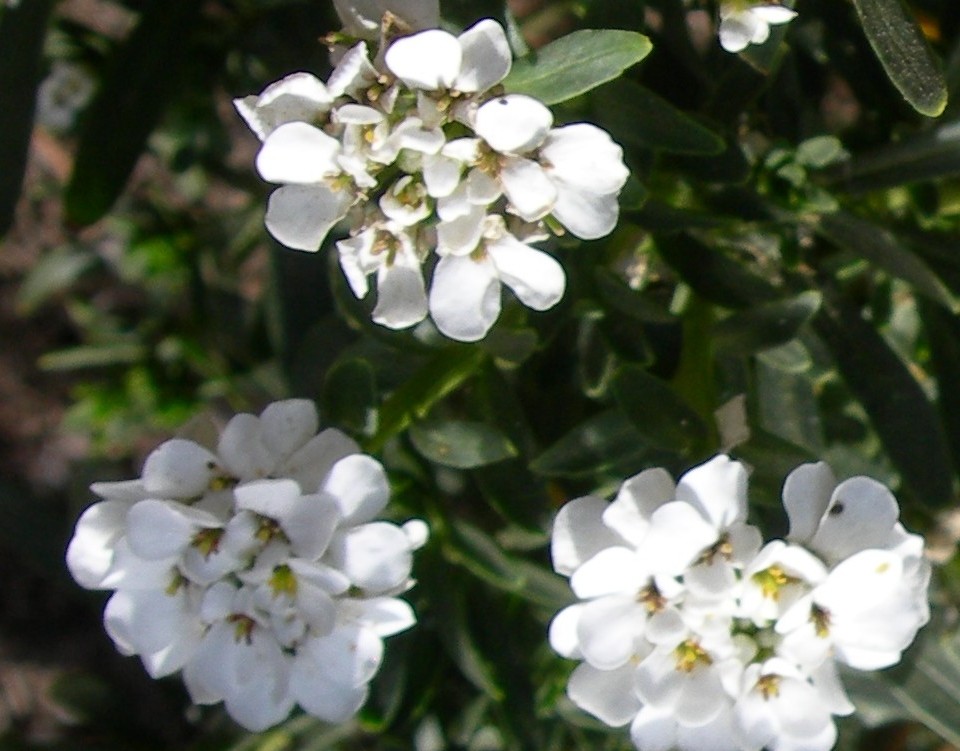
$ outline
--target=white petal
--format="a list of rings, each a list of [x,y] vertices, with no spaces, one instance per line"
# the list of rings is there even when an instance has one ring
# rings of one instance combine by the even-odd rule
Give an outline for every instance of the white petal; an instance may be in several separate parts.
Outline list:
[[[123,501],[131,503],[148,498],[151,494],[147,491],[142,479],[112,482],[95,482],[90,485],[90,490],[105,500],[114,501]]]
[[[677,724],[672,712],[668,710],[657,709],[648,705],[643,707],[637,715],[631,726],[630,733],[631,739],[636,747],[645,751],[670,751],[676,747],[677,733]]]
[[[277,183],[299,183],[303,184],[318,183],[327,177],[339,174],[336,158],[340,151],[340,142],[312,125],[301,122],[292,122],[280,126],[267,137],[256,158],[257,170],[264,180]]]
[[[87,508],[77,521],[76,527],[66,552],[66,563],[73,578],[82,586],[89,589],[100,588],[114,561],[114,550],[116,542],[124,532],[126,516],[130,506],[127,502],[110,500],[97,503]]]
[[[606,502],[595,496],[586,496],[570,501],[559,510],[554,521],[551,542],[551,556],[554,570],[561,575],[569,576],[578,567],[604,549],[616,545],[623,545],[624,539],[604,525],[601,519],[607,506]]]
[[[219,520],[212,515],[175,502],[147,499],[136,504],[131,508],[127,520],[127,534],[129,547],[136,555],[149,560],[165,559],[180,553],[190,542],[195,530],[201,527],[211,528],[220,526]]]
[[[315,435],[319,426],[316,406],[312,400],[304,399],[288,399],[270,403],[260,415],[260,425],[262,433],[262,440],[276,457],[285,458],[304,445]]]
[[[543,142],[553,123],[553,116],[549,109],[538,100],[528,96],[519,94],[510,94],[491,100],[478,108],[474,126],[475,132],[485,140],[494,150],[504,153],[525,153],[537,147]]]
[[[578,626],[580,616],[585,606],[581,604],[574,604],[563,609],[553,618],[549,626],[549,642],[552,648],[560,655],[569,659],[582,659],[582,654],[579,647]]]
[[[703,516],[690,505],[681,501],[667,503],[657,509],[651,517],[651,529],[639,551],[654,569],[658,573],[678,575],[707,548],[718,540],[717,530],[710,524],[704,520]]]
[[[899,505],[887,487],[869,477],[852,477],[839,484],[832,495],[830,503],[813,537],[809,542],[810,547],[833,561],[841,560],[861,550],[877,547],[885,547],[892,535],[899,516]]]
[[[489,175],[478,169],[471,169],[466,178],[466,195],[468,202],[474,205],[486,207],[500,197],[502,191],[500,182]]]
[[[407,25],[414,30],[433,28],[439,26],[439,0],[334,0],[335,9],[345,28],[349,33],[363,36],[370,32],[375,35],[379,28],[385,13],[389,11],[401,19]]]
[[[546,310],[557,304],[563,296],[566,279],[563,267],[549,254],[531,247],[507,234],[497,240],[487,244],[487,251],[496,265],[498,274],[502,283],[507,285],[524,305],[538,311]]]
[[[567,689],[568,696],[576,705],[595,716],[608,725],[614,727],[620,727],[630,722],[640,709],[641,703],[633,691],[634,666],[630,664],[611,671],[598,670],[587,663],[583,663],[576,668],[571,675]]]
[[[511,67],[512,59],[510,47],[503,28],[493,19],[483,19],[457,37],[463,52],[461,69],[454,84],[455,89],[464,92],[482,92],[490,88],[505,78]]]
[[[788,22],[797,16],[797,12],[790,8],[785,7],[781,5],[759,5],[750,9],[751,13],[768,24],[772,24],[776,25]]]
[[[322,489],[336,500],[342,516],[341,526],[350,526],[370,521],[385,508],[389,499],[389,484],[382,465],[371,457],[363,454],[354,454],[338,460],[331,469]]]
[[[504,191],[513,210],[526,221],[533,221],[539,219],[549,213],[555,204],[558,196],[557,188],[540,165],[528,159],[516,157],[507,159],[500,173],[500,177]]]
[[[359,687],[369,682],[376,673],[382,659],[383,651],[383,642],[371,629],[354,626],[341,626],[327,636],[308,640],[298,650],[298,663],[301,655],[315,664],[323,666],[330,680],[342,686],[349,687]]]
[[[636,546],[640,544],[649,529],[649,518],[656,509],[674,498],[676,486],[670,474],[662,468],[653,468],[644,471],[624,481],[615,499],[603,513],[603,523]]]
[[[321,483],[327,476],[334,465],[343,458],[360,451],[359,445],[342,431],[332,428],[328,428],[319,433],[287,460],[279,469],[282,474],[297,481],[305,493],[312,493],[321,488]]]
[[[384,264],[378,270],[378,292],[377,303],[372,313],[372,320],[381,325],[394,329],[404,329],[421,321],[427,316],[427,297],[421,268],[415,256],[411,253],[398,253],[393,264]]]
[[[598,194],[579,190],[574,186],[564,183],[557,182],[557,198],[552,210],[553,216],[576,237],[587,240],[596,239],[607,235],[615,228],[619,215],[619,207],[617,194]]]
[[[366,684],[356,687],[347,687],[331,681],[329,673],[325,666],[316,664],[307,656],[297,655],[291,676],[291,693],[306,712],[326,722],[333,723],[342,723],[351,718],[366,701],[368,690]]]
[[[430,290],[428,303],[431,316],[440,332],[452,339],[469,342],[481,340],[493,325],[500,313],[500,283],[494,263],[488,257],[477,261],[469,257],[448,256],[440,258],[435,268]]]
[[[325,551],[332,537],[337,524],[341,517],[339,506],[333,498],[324,494],[301,495],[290,509],[275,517],[282,527],[291,544],[294,555],[310,560],[318,559]]]
[[[747,12],[739,12],[721,19],[719,31],[719,38],[721,46],[728,52],[735,53],[742,51],[753,41],[761,28],[761,22]]]
[[[452,86],[461,68],[462,52],[460,44],[454,36],[439,29],[432,29],[398,39],[387,49],[384,60],[388,68],[406,84],[412,88],[432,90]]]
[[[552,179],[559,180],[584,192],[603,194],[614,194],[621,190],[630,174],[623,161],[623,149],[614,142],[606,131],[587,123],[577,123],[550,130],[539,153],[539,158],[545,164]]]
[[[417,550],[424,546],[428,541],[430,532],[429,527],[426,522],[420,519],[411,519],[403,524],[401,528],[408,539],[412,550]]]
[[[385,117],[380,111],[372,107],[367,106],[354,103],[348,103],[341,106],[334,110],[333,117],[335,122],[347,125],[375,125],[384,121]]]
[[[746,501],[747,475],[745,467],[739,462],[732,460],[725,455],[718,455],[707,462],[691,469],[679,479],[677,491],[677,498],[691,503],[700,509],[717,530],[725,530],[735,523],[746,519]]]
[[[571,577],[571,588],[579,598],[584,599],[619,593],[634,595],[646,584],[650,576],[649,571],[643,564],[636,551],[623,547],[609,547],[600,551],[577,569]]]
[[[789,518],[790,526],[788,538],[792,541],[806,543],[812,538],[829,504],[831,495],[837,484],[834,474],[825,462],[802,464],[787,475],[782,492],[783,504]]]
[[[137,653],[150,654],[165,648],[182,637],[183,625],[188,616],[186,598],[181,594],[169,595],[162,591],[152,590],[119,590],[109,599],[104,612],[104,626],[115,641],[130,648]]]
[[[265,220],[266,228],[277,241],[289,248],[307,251],[317,251],[334,225],[343,218],[353,201],[353,197],[346,191],[333,191],[323,183],[312,185],[284,185],[270,194]]]
[[[642,638],[646,621],[645,604],[637,602],[635,596],[608,596],[596,599],[584,605],[577,628],[579,646],[585,660],[599,670],[612,670],[628,664],[635,653],[635,643]]]
[[[224,465],[235,477],[246,480],[266,477],[273,472],[277,459],[262,440],[260,418],[248,413],[240,413],[233,416],[225,427],[218,442],[218,452]]]
[[[450,221],[441,221],[437,227],[437,254],[442,255],[467,255],[477,249],[483,237],[486,213],[482,207],[473,207],[465,214]]]
[[[380,637],[388,637],[406,630],[416,624],[416,617],[410,605],[403,600],[392,597],[375,597],[359,601],[362,607],[362,622],[364,626]]]
[[[408,541],[402,530],[394,524],[386,522],[372,522],[338,533],[331,544],[329,554],[331,562],[348,576],[355,586],[373,593],[387,592],[404,583],[410,575],[412,556]]]
[[[355,94],[357,89],[365,87],[374,82],[378,74],[369,59],[368,49],[365,42],[359,42],[342,56],[328,78],[327,87],[330,94],[334,97],[339,97],[346,93]],[[379,26],[379,18],[375,25]]]
[[[176,499],[188,499],[202,495],[214,474],[217,467],[216,457],[204,448],[191,441],[180,439],[172,439],[162,444],[149,455],[144,464],[142,474],[145,489],[154,497]]]
[[[459,183],[463,165],[460,161],[441,154],[425,155],[422,165],[423,178],[428,194],[432,197],[438,197],[449,196],[455,189]]]
[[[299,484],[289,479],[266,479],[248,482],[237,486],[234,491],[237,509],[250,511],[276,520],[290,516],[301,497],[301,490]]]

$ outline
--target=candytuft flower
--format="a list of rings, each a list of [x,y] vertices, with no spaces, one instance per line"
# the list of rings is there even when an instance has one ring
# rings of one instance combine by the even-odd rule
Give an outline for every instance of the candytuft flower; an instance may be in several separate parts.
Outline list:
[[[770,26],[784,24],[796,17],[796,11],[776,4],[766,4],[746,5],[742,2],[735,0],[731,2],[722,2],[720,8],[720,17],[719,38],[721,45],[726,51],[735,53],[743,50],[751,44],[761,44],[769,38]]]
[[[429,315],[443,335],[462,341],[481,340],[499,318],[503,285],[522,304],[538,312],[551,308],[562,298],[567,281],[562,267],[548,252],[533,246],[565,230],[582,239],[595,239],[611,233],[619,216],[618,196],[628,177],[621,148],[601,128],[582,122],[554,128],[553,115],[543,103],[526,95],[504,94],[500,86],[513,64],[505,30],[492,19],[483,19],[457,36],[437,28],[391,26],[390,43],[378,54],[361,41],[343,54],[326,83],[303,71],[268,86],[260,95],[234,100],[237,109],[263,143],[255,163],[262,178],[278,185],[268,201],[266,228],[284,246],[316,252],[337,224],[348,226],[349,238],[336,241],[341,267],[355,296],[365,299],[373,286],[378,296],[371,316],[375,322],[396,330],[413,326]],[[338,4],[340,14],[357,35],[368,39],[369,14],[381,7],[377,2]]]
[[[196,704],[224,703],[231,716],[246,729],[259,731],[282,721],[296,705],[329,722],[344,722],[360,708],[382,658],[384,638],[413,626],[416,620],[411,607],[397,596],[411,586],[412,552],[426,542],[426,524],[414,519],[401,526],[377,518],[390,500],[385,470],[339,430],[319,431],[315,406],[308,400],[287,400],[270,404],[260,415],[240,414],[230,420],[212,449],[184,439],[167,440],[147,457],[140,480],[91,486],[101,498],[81,515],[67,551],[67,566],[78,583],[87,588],[114,590],[104,612],[104,626],[121,653],[139,656],[153,678],[180,672]]]
[[[929,617],[927,601],[930,567],[922,555],[922,539],[906,532],[897,520],[899,509],[890,491],[870,478],[856,477],[837,484],[826,464],[802,465],[787,478],[783,499],[791,521],[790,538],[761,545],[760,531],[746,522],[747,474],[742,464],[721,455],[685,473],[676,484],[663,469],[649,469],[625,481],[612,504],[592,495],[571,501],[556,515],[551,550],[555,570],[570,578],[571,588],[580,601],[560,611],[550,624],[549,642],[561,656],[582,661],[569,678],[568,694],[573,702],[612,727],[628,726],[637,749],[754,751],[758,749],[828,751],[837,739],[833,717],[854,711],[840,684],[835,663],[870,670],[893,665]]]

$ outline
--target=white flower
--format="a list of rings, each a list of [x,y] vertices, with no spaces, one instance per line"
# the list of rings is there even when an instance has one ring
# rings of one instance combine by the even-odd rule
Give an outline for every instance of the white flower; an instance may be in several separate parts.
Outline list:
[[[400,18],[401,23],[414,30],[436,27],[439,23],[439,0],[334,0],[334,7],[347,33],[359,36],[373,38],[378,35],[384,15],[389,12]]]
[[[432,29],[396,40],[385,52],[385,65],[410,88],[429,90],[447,89],[465,93],[484,92],[505,78],[511,68],[512,60],[509,45],[503,28],[493,19],[483,19],[457,37],[439,29]]]
[[[769,26],[787,23],[797,15],[796,11],[776,4],[762,4],[745,7],[742,2],[723,2],[720,8],[720,20],[719,37],[721,45],[726,51],[735,53],[741,51],[751,44],[761,44],[768,39],[770,31]]]
[[[922,538],[907,533],[897,521],[897,503],[883,485],[862,477],[837,484],[825,465],[804,465],[790,474],[783,493],[791,523],[790,541],[773,540],[760,549],[760,532],[746,523],[747,477],[743,465],[721,455],[687,471],[676,484],[663,469],[649,469],[624,482],[612,504],[588,495],[562,507],[554,524],[551,551],[555,570],[566,576],[580,601],[561,610],[550,623],[549,642],[565,658],[582,661],[571,674],[566,693],[574,703],[611,726],[630,725],[631,739],[641,751],[827,751],[837,739],[833,717],[854,711],[838,678],[835,660],[858,669],[876,669],[894,664],[930,616],[927,601],[930,567],[922,556]]]
[[[215,452],[182,438],[168,441],[149,454],[139,481],[93,485],[104,499],[83,513],[66,555],[70,571],[82,586],[115,590],[104,611],[104,626],[121,653],[139,655],[151,676],[167,675],[180,670],[195,703],[224,703],[229,713],[248,730],[262,730],[283,720],[297,703],[328,721],[345,721],[365,701],[367,684],[378,668],[385,638],[414,624],[411,608],[396,596],[411,586],[412,551],[426,542],[426,526],[416,519],[402,526],[376,519],[389,501],[389,486],[382,465],[359,452],[354,442],[334,429],[319,432],[315,406],[307,400],[286,400],[269,405],[260,415],[240,414],[231,419],[221,434]]]
[[[506,231],[502,218],[497,215],[485,216],[481,209],[451,222],[442,222],[438,228],[438,253],[441,257],[434,271],[429,294],[429,308],[432,319],[443,334],[461,341],[475,341],[484,337],[500,314],[501,283],[509,287],[523,304],[536,310],[547,310],[561,299],[567,282],[562,266],[548,254],[523,243]]]

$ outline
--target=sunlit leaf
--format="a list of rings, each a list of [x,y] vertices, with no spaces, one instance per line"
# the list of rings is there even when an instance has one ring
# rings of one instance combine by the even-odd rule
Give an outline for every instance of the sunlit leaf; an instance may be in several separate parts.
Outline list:
[[[502,83],[507,92],[525,94],[538,98],[546,104],[554,104],[575,97],[619,76],[623,71],[642,60],[653,48],[648,38],[636,32],[609,29],[605,30],[577,30],[514,62],[511,72]]]
[[[715,328],[715,343],[718,348],[732,354],[750,354],[782,345],[793,339],[803,325],[809,321],[818,309],[821,301],[821,295],[815,291],[808,291],[791,298],[759,305],[737,312],[719,322]]]
[[[517,455],[517,449],[504,434],[492,426],[477,422],[457,420],[431,420],[410,425],[409,435],[417,450],[425,457],[441,465],[459,469],[469,469],[489,465]]]
[[[902,0],[854,0],[854,4],[869,42],[892,82],[908,102],[920,113],[930,117],[935,117],[941,114],[946,107],[948,95],[946,82],[941,65],[926,40],[916,20]]]

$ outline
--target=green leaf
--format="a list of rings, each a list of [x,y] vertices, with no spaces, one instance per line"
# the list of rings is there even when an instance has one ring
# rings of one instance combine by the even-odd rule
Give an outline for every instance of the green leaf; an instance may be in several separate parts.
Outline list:
[[[0,90],[3,102],[3,113],[0,117],[0,236],[6,233],[13,221],[15,207],[20,194],[32,129],[37,87],[41,72],[42,53],[49,15],[53,5],[53,0],[31,0],[14,7],[9,7],[0,12]]]
[[[137,26],[114,55],[104,79],[85,116],[73,170],[65,194],[65,209],[70,221],[83,225],[91,224],[105,215],[121,192],[151,133],[161,118],[170,100],[178,91],[178,74],[187,57],[185,36],[194,28],[201,4],[198,0],[152,0],[143,12]]]
[[[896,667],[880,672],[843,671],[842,680],[847,692],[857,706],[857,716],[866,724],[872,727],[898,720],[907,719],[920,722],[952,746],[960,746],[960,715],[956,710],[957,697],[960,693],[960,642],[956,633],[937,633],[932,623]]]
[[[752,274],[720,251],[708,246],[685,232],[674,235],[657,235],[656,246],[662,258],[700,295],[710,301],[729,308],[741,308],[761,301],[776,299],[778,295],[775,289],[765,280]]]
[[[807,291],[789,299],[761,304],[733,314],[716,324],[714,332],[716,347],[730,354],[747,355],[782,345],[794,339],[803,325],[809,321],[819,308],[822,298],[817,291]]]
[[[411,378],[391,394],[381,406],[378,432],[367,443],[366,450],[376,452],[392,437],[408,427],[414,419],[425,417],[434,405],[456,389],[479,369],[486,357],[484,350],[475,347],[447,348],[436,355]]]
[[[847,385],[863,406],[889,457],[918,501],[934,509],[953,503],[952,483],[953,471],[943,426],[923,390],[904,364],[882,337],[856,310],[842,303],[827,301],[814,320],[815,329],[830,350]]]
[[[63,371],[90,368],[96,368],[130,364],[143,361],[147,356],[147,349],[143,344],[122,342],[93,345],[82,345],[47,353],[40,357],[38,364],[41,369],[51,371]]]
[[[323,387],[323,414],[328,422],[364,435],[371,435],[376,430],[378,398],[374,370],[368,361],[357,358],[339,361],[327,372]]]
[[[638,432],[649,445],[687,455],[696,454],[705,447],[708,439],[708,429],[697,413],[665,382],[637,366],[629,365],[620,368],[614,378],[613,391],[617,401]]]
[[[946,81],[939,61],[926,41],[916,20],[902,0],[854,0],[854,4],[869,42],[891,81],[909,103],[920,113],[930,117],[939,116],[945,109],[948,97]]]
[[[872,223],[847,212],[840,212],[820,215],[816,229],[821,236],[863,258],[892,275],[909,283],[921,294],[955,312],[960,311],[960,303],[941,280],[920,257],[906,249],[892,233]]]
[[[438,464],[458,469],[470,469],[484,466],[516,456],[518,450],[502,432],[491,426],[478,422],[455,420],[418,422],[410,427],[409,434],[416,449],[426,458]]]
[[[29,315],[55,295],[64,291],[92,266],[97,262],[97,256],[92,252],[66,247],[59,247],[43,255],[25,277],[17,294],[17,304],[18,312]]]
[[[919,307],[920,314],[925,328],[934,372],[939,384],[960,384],[960,318],[949,314],[940,307],[921,301]],[[941,388],[938,395],[937,406],[949,439],[954,465],[960,467],[960,389],[953,387]]]
[[[650,450],[632,422],[619,410],[612,409],[593,416],[571,430],[531,462],[531,469],[538,474],[550,477],[587,477],[622,464],[633,463],[639,465]]]
[[[604,30],[577,30],[514,62],[511,72],[503,82],[506,92],[526,94],[537,98],[549,105],[568,100],[618,77],[626,69],[644,59],[651,50],[652,45],[647,37],[635,32],[608,29]]]
[[[907,136],[897,142],[886,144],[875,150],[855,157],[830,171],[828,184],[832,187],[838,187],[851,191],[878,189],[959,174],[960,170],[960,120],[941,124],[935,129]]]
[[[724,149],[723,138],[648,89],[629,79],[620,79],[602,87],[593,93],[593,107],[595,118],[608,129],[618,142],[666,152],[693,154],[720,154]]]

